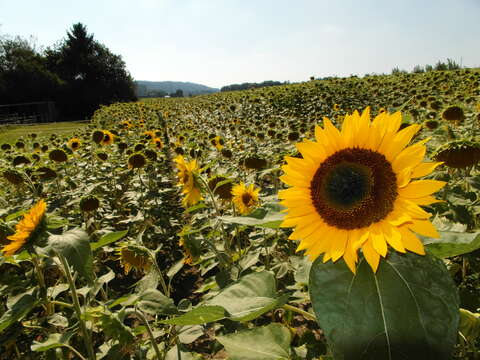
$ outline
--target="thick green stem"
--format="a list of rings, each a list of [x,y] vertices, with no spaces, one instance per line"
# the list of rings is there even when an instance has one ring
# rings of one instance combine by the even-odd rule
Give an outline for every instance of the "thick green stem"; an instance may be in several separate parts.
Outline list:
[[[79,322],[80,328],[83,334],[85,346],[87,348],[88,356],[89,360],[94,360],[96,359],[91,340],[90,336],[86,327],[85,323],[82,318],[82,314],[79,299],[76,290],[75,284],[73,279],[71,275],[70,269],[67,261],[62,254],[56,253],[61,262],[63,267],[70,290],[73,302],[73,306]]]
[[[68,348],[69,349],[74,353],[76,353],[74,354],[80,358],[78,359],[85,360],[86,360],[86,358],[82,356],[82,354],[77,350],[73,347],[67,344],[63,344],[63,346]]]
[[[288,310],[296,313],[301,315],[305,318],[311,320],[317,321],[316,316],[305,311],[291,305],[285,304],[282,307],[286,310]]]
[[[40,263],[36,254],[32,254],[32,263],[33,263],[37,279],[40,289],[40,294],[45,304],[47,316],[49,316],[53,314],[53,309],[51,304],[48,299],[46,285],[42,269]]]
[[[158,360],[161,360],[165,357],[163,357],[157,344],[151,328],[148,321],[143,314],[139,311],[135,309],[132,312],[139,320],[143,322],[147,329],[148,334]]]
[[[162,270],[159,267],[156,261],[155,255],[153,252],[149,251],[149,254],[152,262],[156,269],[160,279],[160,283],[162,287],[164,295],[168,297],[170,296],[170,293],[169,288],[167,285],[163,276]]]
[[[50,302],[54,305],[55,305],[71,308],[75,307],[71,304],[65,302],[54,300]]]

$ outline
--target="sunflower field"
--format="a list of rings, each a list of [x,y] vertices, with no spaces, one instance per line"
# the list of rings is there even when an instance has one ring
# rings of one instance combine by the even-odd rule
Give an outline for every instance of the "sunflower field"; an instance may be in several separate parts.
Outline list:
[[[327,79],[289,85],[184,98],[150,99],[134,103],[119,103],[97,109],[89,125],[70,136],[26,134],[1,146],[0,233],[0,359],[217,359],[252,360],[305,359],[480,359],[480,172],[480,69]]]

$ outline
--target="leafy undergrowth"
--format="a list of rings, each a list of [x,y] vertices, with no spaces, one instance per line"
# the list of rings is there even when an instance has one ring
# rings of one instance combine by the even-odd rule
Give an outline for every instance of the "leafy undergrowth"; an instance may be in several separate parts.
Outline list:
[[[47,203],[47,223],[30,248],[0,258],[0,358],[38,359],[43,358],[154,359],[156,355],[166,359],[330,359],[331,351],[315,319],[308,291],[310,263],[301,253],[295,253],[296,243],[287,239],[291,231],[278,227],[284,216],[276,194],[284,187],[279,178],[285,155],[298,156],[295,142],[314,138],[314,128],[326,115],[339,127],[345,114],[370,106],[372,114],[402,110],[404,125],[416,123],[423,125],[414,141],[430,138],[426,157],[446,162],[429,177],[449,182],[436,196],[445,201],[426,207],[442,235],[441,240],[423,239],[429,252],[445,262],[459,292],[462,311],[455,358],[477,359],[479,346],[480,268],[479,206],[480,176],[476,165],[480,157],[477,133],[480,120],[479,70],[450,71],[314,81],[308,83],[180,99],[160,99],[111,105],[97,110],[92,125],[75,130],[75,139],[58,134],[41,138],[34,132],[2,145],[2,172],[0,241],[4,246],[24,213],[42,197]],[[200,202],[187,203],[181,186],[174,160],[180,154],[188,162],[196,158]],[[232,201],[231,188],[237,183],[254,184],[260,196],[247,214],[242,214]],[[74,274],[70,282],[66,272]],[[76,309],[74,291],[79,304]]]

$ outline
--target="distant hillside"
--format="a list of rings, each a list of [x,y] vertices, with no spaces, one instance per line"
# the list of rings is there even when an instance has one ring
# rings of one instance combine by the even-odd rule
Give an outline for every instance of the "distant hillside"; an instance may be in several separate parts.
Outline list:
[[[197,95],[201,94],[214,93],[219,91],[219,89],[208,87],[204,85],[194,83],[186,82],[164,81],[144,81],[140,80],[135,82],[136,86],[137,97],[157,97],[171,94],[177,92],[177,90],[182,90],[184,96]]]

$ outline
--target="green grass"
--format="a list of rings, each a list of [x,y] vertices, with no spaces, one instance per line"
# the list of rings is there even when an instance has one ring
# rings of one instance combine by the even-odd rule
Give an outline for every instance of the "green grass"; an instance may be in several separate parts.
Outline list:
[[[14,143],[18,139],[26,136],[32,133],[36,133],[39,139],[49,136],[54,133],[61,136],[64,135],[73,135],[76,131],[81,130],[87,126],[89,122],[59,122],[57,123],[53,123],[29,125],[8,125],[0,126],[0,143]]]

